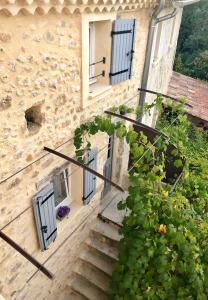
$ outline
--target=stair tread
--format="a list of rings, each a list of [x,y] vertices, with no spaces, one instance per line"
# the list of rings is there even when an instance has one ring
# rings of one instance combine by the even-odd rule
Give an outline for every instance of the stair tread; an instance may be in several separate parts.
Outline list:
[[[67,288],[66,286],[64,297],[61,298],[61,300],[89,300],[89,299],[82,295],[81,295],[78,293],[74,291],[68,286]]]
[[[107,300],[108,298],[108,296],[97,287],[85,278],[84,277],[79,275],[80,274],[76,274],[75,278],[72,282],[71,285],[71,289],[90,300]]]
[[[84,251],[80,254],[80,258],[84,260],[93,265],[100,270],[101,270],[110,276],[111,276],[114,269],[114,259],[113,259],[105,254],[102,253],[97,251],[97,250],[90,247],[88,247],[88,249]]]
[[[98,233],[104,236],[105,236],[110,239],[119,242],[122,236],[119,233],[117,228],[114,226],[110,224],[99,219],[97,219],[96,225],[94,229],[93,227],[93,231]]]
[[[98,239],[94,238],[90,238],[85,241],[85,242],[88,246],[95,249],[99,252],[106,255],[115,260],[119,259],[118,258],[118,252],[117,248],[112,245],[106,244],[105,241],[101,241]]]
[[[95,285],[104,292],[108,294],[110,290],[109,287],[110,276],[105,273],[101,270],[98,269],[94,266],[85,261],[80,259],[75,269],[75,272],[80,275],[87,279],[90,282]]]

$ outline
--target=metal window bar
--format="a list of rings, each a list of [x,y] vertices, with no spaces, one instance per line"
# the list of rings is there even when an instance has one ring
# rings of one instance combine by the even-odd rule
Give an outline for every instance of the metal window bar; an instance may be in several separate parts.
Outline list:
[[[162,132],[150,147],[148,147],[148,148],[136,162],[134,162],[134,163],[128,170],[129,173],[136,165],[146,154],[148,151],[153,149],[154,145],[158,142],[161,137],[164,137],[164,135]],[[169,128],[175,123],[179,116],[177,116],[171,123],[167,128],[167,129]],[[166,138],[167,139],[169,139],[168,135]]]
[[[136,120],[130,118],[123,115],[118,114],[110,111],[104,111],[105,114],[106,112],[106,114],[114,116],[119,118],[130,122],[140,126],[141,127],[148,129],[150,127]],[[162,134],[161,133],[159,130],[152,128],[151,127],[152,131],[153,131],[158,134]],[[165,134],[162,135],[165,136]]]
[[[141,88],[138,88],[138,91],[141,91],[156,95],[160,95],[166,98],[168,98],[177,102],[180,102],[180,100],[174,97],[164,94],[150,90],[145,89]],[[194,107],[190,104],[186,102],[184,104],[189,107],[193,108]]]
[[[30,206],[26,208],[20,213],[11,220],[0,229],[1,230],[3,230],[16,220],[28,210],[34,207],[31,204]],[[70,177],[79,170],[79,167],[78,167],[70,173],[66,178],[66,179]],[[104,147],[97,152],[100,153],[108,147],[106,146]],[[48,154],[50,154],[49,152]]]
[[[25,166],[21,168],[16,172],[3,179],[0,181],[0,185],[6,182],[10,179],[17,175],[23,171],[37,162],[38,162],[47,156],[51,154],[49,153],[47,153],[43,155],[38,158]],[[67,140],[55,148],[55,150],[59,148],[73,140],[74,137],[71,137],[71,138]],[[136,94],[129,99],[122,104],[125,105],[131,101],[140,94],[138,93]],[[92,118],[87,119],[89,120],[85,120],[88,121],[92,119]]]
[[[125,192],[122,187],[121,187],[112,181],[108,178],[104,176],[92,169],[81,163],[74,159],[63,154],[59,152],[54,150],[47,147],[44,147],[44,150],[49,152],[62,158],[75,164],[87,171],[88,171],[94,175],[105,181],[106,181],[119,190],[119,191],[124,192]]]
[[[74,233],[77,230],[81,227],[84,222],[88,219],[90,215],[94,213],[94,208],[91,209],[91,210],[84,219],[82,223],[81,223],[69,234],[57,248],[43,263],[44,266],[53,256],[54,255],[55,255],[58,250],[59,252],[59,250],[67,241]],[[32,279],[38,272],[40,270],[36,270],[30,277],[26,282],[28,284]],[[121,196],[121,198],[123,194],[122,192]]]
[[[39,271],[40,271],[44,274],[50,279],[53,279],[54,277],[54,275],[48,270],[44,267],[44,265],[39,262],[32,256],[21,247],[9,237],[4,233],[0,230],[0,238],[1,238],[13,248],[17,251],[24,257],[29,261],[36,267],[37,267]]]
[[[63,180],[59,181],[61,182],[65,182],[63,181],[66,180],[69,178],[76,172],[81,168],[78,167],[69,174],[67,175],[69,176],[65,176]],[[105,145],[104,147],[97,152],[97,154],[101,153],[103,150],[108,149],[108,145]],[[106,155],[107,157],[107,155],[105,152],[104,154],[100,156],[99,154],[99,159],[105,156]],[[59,175],[54,175],[57,176]]]
[[[90,80],[101,76],[104,77],[105,77],[105,71],[103,70],[101,74],[96,75],[89,78]]]
[[[106,63],[106,59],[104,56],[101,61],[100,59],[100,61],[89,64],[89,66],[93,66],[97,64],[101,63],[105,64]]]
[[[152,129],[158,134],[159,134],[158,138],[155,141],[143,154],[139,159],[135,162],[134,163],[130,169],[128,169],[128,172],[130,172],[134,167],[146,154],[149,150],[151,150],[161,137],[166,138],[164,139],[169,139],[169,137],[167,136],[162,132],[155,129]],[[106,114],[112,115],[119,118],[129,121],[142,127],[147,128],[148,126],[141,123],[141,122],[133,120],[133,119],[126,117],[122,115],[117,114],[109,111],[105,111]],[[177,116],[171,123],[167,128],[169,128],[175,123],[179,116]]]
[[[34,265],[39,269],[37,270],[43,272],[48,278],[53,279],[54,275],[49,271],[45,268],[43,264],[41,264],[33,257],[17,244],[6,235],[0,230],[0,237],[4,240],[14,248],[27,259]],[[121,191],[124,192],[124,190],[108,179],[98,173],[97,175],[95,176],[102,177],[103,180],[110,181],[111,184]],[[12,220],[6,225],[2,228],[4,228],[10,224],[26,211],[32,207],[33,206],[31,206],[27,208]],[[86,169],[90,172],[93,173],[93,172],[97,173],[97,172],[86,167],[81,165],[81,167]],[[151,149],[149,147],[136,163]],[[138,94],[136,94],[136,95],[126,101],[126,103],[135,98]],[[173,98],[166,95],[161,95],[163,96],[171,98],[174,100],[179,100]],[[176,121],[178,117],[170,124],[169,128],[175,121]],[[129,171],[135,166],[133,166],[127,171]],[[157,94],[156,92],[151,91],[152,93]],[[44,156],[39,159],[41,159],[47,155],[44,155]],[[16,175],[16,173],[15,172],[12,176]],[[119,115],[119,117],[125,117],[120,115]],[[162,135],[157,138],[160,139]],[[51,149],[53,152],[57,152]],[[73,172],[74,173],[78,168]],[[27,168],[27,166],[23,168]],[[10,177],[8,179],[12,177],[10,175]],[[132,120],[135,122],[137,121]],[[56,147],[59,148],[60,146]],[[32,162],[35,163],[36,161]],[[77,162],[76,163],[78,166]]]

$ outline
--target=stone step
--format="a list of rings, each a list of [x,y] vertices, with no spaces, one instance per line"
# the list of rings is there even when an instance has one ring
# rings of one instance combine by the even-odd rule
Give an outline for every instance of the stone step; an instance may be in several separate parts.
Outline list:
[[[107,294],[110,292],[109,285],[110,280],[110,276],[106,274],[102,271],[97,268],[93,265],[88,263],[88,262],[81,259],[80,259],[76,266],[75,270],[73,271],[77,274],[84,277],[89,282],[97,287],[105,293]]]
[[[105,293],[101,290],[95,285],[82,276],[78,274],[76,274],[74,279],[71,284],[71,289],[76,293],[85,297],[86,299],[91,300],[108,300],[108,297],[106,293]]]
[[[69,286],[65,288],[64,292],[64,296],[59,298],[61,299],[59,300],[89,300],[89,299],[82,295],[74,291],[73,291]]]
[[[92,229],[92,231],[101,235],[116,242],[119,242],[122,236],[121,235],[119,232],[118,228],[116,227],[112,224],[105,222],[102,220],[98,218],[96,224],[95,228]]]
[[[99,236],[92,236],[85,241],[85,242],[88,246],[88,247],[93,249],[100,253],[105,255],[111,258],[112,259],[117,260],[118,258],[118,251],[116,246],[109,241],[108,241],[103,237],[100,238]]]
[[[104,253],[100,252],[96,249],[89,246],[87,246],[85,250],[80,254],[80,259],[84,260],[90,264],[95,266],[98,269],[102,271],[106,274],[110,276],[111,276],[114,269],[115,260]]]

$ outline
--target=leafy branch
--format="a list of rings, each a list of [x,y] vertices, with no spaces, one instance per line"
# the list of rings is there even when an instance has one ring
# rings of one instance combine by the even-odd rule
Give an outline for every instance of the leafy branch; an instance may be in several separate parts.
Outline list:
[[[136,133],[131,126],[127,126],[122,122],[113,122],[111,117],[97,116],[91,121],[83,124],[75,130],[74,142],[77,158],[82,162],[86,151],[90,150],[91,146],[90,137],[100,132],[105,132],[108,136],[114,135],[121,139],[125,139],[129,146],[132,166],[129,170],[129,183],[127,201],[118,203],[118,209],[128,209],[130,213],[124,218],[121,231],[123,236],[119,244],[119,258],[114,271],[111,284],[111,300],[149,300],[166,299],[174,300],[195,299],[202,300],[207,299],[208,291],[208,245],[207,241],[208,223],[208,165],[207,160],[208,146],[205,142],[207,137],[191,124],[184,113],[184,103],[174,104],[158,95],[153,104],[145,106],[146,112],[155,107],[159,110],[160,115],[157,126],[163,133],[167,135],[169,139],[156,138],[152,144],[142,132]],[[164,184],[165,172],[165,154],[169,143],[174,143],[177,147],[173,153],[177,157],[180,152],[186,159],[186,163],[183,174],[173,190],[171,184]],[[180,167],[182,162],[180,159],[175,159],[175,166]],[[125,108],[125,112],[133,112]],[[118,106],[115,111],[121,111]]]

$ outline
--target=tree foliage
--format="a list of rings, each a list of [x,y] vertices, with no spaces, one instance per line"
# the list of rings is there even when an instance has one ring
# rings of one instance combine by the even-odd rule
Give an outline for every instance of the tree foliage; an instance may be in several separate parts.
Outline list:
[[[175,70],[184,74],[192,77],[197,78],[204,80],[208,80],[208,29],[208,0],[202,0],[195,4],[185,7],[184,10],[178,44],[175,63]]]

